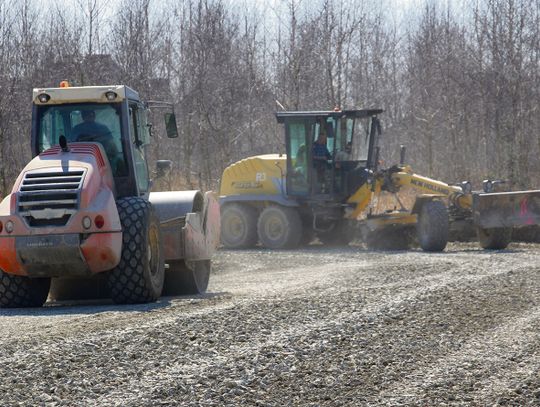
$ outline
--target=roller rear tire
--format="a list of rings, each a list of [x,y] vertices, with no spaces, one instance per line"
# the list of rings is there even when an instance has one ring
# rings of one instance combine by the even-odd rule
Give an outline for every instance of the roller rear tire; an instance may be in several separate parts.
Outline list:
[[[107,278],[108,287],[112,298],[115,303],[143,303],[155,301],[159,298],[162,292],[164,280],[164,256],[159,222],[151,204],[142,198],[134,197],[130,197],[117,200],[117,206],[123,230],[122,254],[119,265],[109,272]]]
[[[33,278],[9,274],[0,270],[0,308],[14,308],[41,307],[47,299],[51,281],[51,278]]]

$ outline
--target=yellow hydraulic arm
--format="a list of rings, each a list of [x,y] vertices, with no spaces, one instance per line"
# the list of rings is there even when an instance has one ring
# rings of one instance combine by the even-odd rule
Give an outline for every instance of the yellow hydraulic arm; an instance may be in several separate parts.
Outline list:
[[[357,205],[348,217],[355,220],[370,204],[374,196],[378,196],[381,191],[397,192],[403,187],[409,186],[419,191],[446,198],[453,203],[456,207],[467,210],[470,210],[472,206],[472,196],[471,192],[465,193],[462,187],[452,185],[416,174],[412,170],[410,166],[406,165],[402,166],[394,166],[389,169],[381,171],[375,174],[350,197],[346,202]]]
[[[472,205],[472,195],[469,190],[466,194],[461,186],[452,185],[413,173],[413,172],[410,166],[405,166],[401,167],[398,167],[400,171],[391,173],[391,178],[393,185],[397,189],[405,186],[409,186],[420,191],[442,196],[449,199],[457,207],[461,209],[471,209]]]

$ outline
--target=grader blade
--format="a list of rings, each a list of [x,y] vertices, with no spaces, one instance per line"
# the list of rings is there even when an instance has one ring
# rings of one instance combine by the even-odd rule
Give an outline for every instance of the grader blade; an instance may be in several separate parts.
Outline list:
[[[516,227],[540,224],[540,190],[534,190],[530,191],[524,191],[493,193],[483,193],[473,194],[473,215],[475,225],[483,229],[500,228]]]

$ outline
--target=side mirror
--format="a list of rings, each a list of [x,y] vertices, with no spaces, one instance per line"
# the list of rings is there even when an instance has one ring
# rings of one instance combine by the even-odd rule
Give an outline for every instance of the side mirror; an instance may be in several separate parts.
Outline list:
[[[156,163],[156,178],[161,178],[167,175],[170,171],[172,167],[172,161],[168,160],[157,160]]]
[[[165,113],[164,117],[165,121],[167,136],[169,138],[176,138],[178,137],[178,133],[175,115],[174,113]]]

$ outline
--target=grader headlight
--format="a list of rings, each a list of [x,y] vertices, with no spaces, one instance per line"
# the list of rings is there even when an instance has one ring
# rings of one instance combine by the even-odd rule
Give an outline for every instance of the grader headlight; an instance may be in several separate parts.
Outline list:
[[[47,93],[42,93],[38,95],[38,99],[40,102],[41,103],[47,103],[50,99],[50,95],[46,94]]]
[[[105,93],[105,96],[108,101],[113,101],[118,97],[117,93],[116,93],[112,91],[109,91]]]

